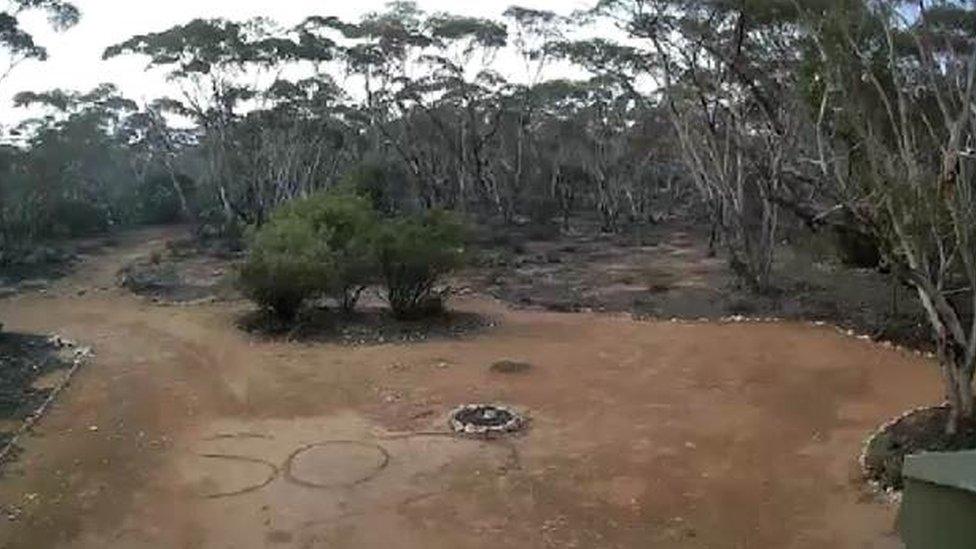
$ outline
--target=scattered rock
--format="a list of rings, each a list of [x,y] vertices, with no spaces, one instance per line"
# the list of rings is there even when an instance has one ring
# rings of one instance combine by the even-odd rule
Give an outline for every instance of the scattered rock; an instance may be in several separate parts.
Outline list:
[[[45,290],[48,286],[48,281],[41,279],[31,279],[19,282],[18,286],[21,291],[32,291]]]
[[[491,364],[489,368],[492,372],[509,374],[520,373],[525,373],[534,367],[530,363],[526,362],[510,360],[501,360]]]
[[[65,348],[74,348],[77,344],[73,340],[66,338],[58,334],[54,334],[49,336],[47,340],[48,343],[60,349]]]

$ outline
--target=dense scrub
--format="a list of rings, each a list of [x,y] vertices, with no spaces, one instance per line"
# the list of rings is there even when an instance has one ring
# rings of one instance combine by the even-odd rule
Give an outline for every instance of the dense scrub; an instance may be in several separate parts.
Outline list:
[[[345,190],[318,193],[284,205],[272,214],[268,222],[253,232],[248,258],[240,270],[240,284],[247,296],[285,322],[293,320],[302,305],[312,299],[331,298],[343,312],[351,314],[365,288],[381,281],[385,284],[385,294],[394,313],[398,318],[413,319],[442,313],[444,292],[436,287],[443,276],[460,267],[464,256],[464,227],[452,213],[437,211],[380,219],[370,200]]]

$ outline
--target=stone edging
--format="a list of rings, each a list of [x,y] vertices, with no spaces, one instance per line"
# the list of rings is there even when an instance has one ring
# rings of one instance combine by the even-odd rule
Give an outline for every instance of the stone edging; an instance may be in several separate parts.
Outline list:
[[[452,410],[449,415],[449,425],[454,433],[468,435],[483,435],[511,433],[520,429],[525,425],[526,420],[521,413],[513,408],[504,405],[479,403],[481,404],[465,404],[457,407]],[[501,425],[493,426],[482,426],[463,423],[456,418],[460,413],[478,409],[486,406],[490,406],[511,415],[511,419],[507,422]]]
[[[758,324],[769,323],[793,323],[816,327],[829,327],[841,335],[879,345],[886,348],[909,353],[919,357],[933,359],[937,356],[931,352],[921,351],[908,346],[899,345],[885,339],[875,339],[871,335],[858,333],[853,329],[843,327],[837,324],[821,320],[809,320],[775,317],[754,317],[739,315],[733,315],[714,318],[702,317],[696,318],[662,317],[652,316],[640,317],[630,314],[631,318],[641,322],[645,320],[667,322],[678,324],[716,324],[754,323]]]
[[[31,429],[43,416],[60,393],[66,388],[77,371],[94,354],[90,347],[79,347],[76,342],[56,334],[48,337],[48,342],[60,349],[74,349],[71,367],[61,382],[52,390],[44,401],[28,416],[6,444],[0,450],[0,468],[3,465],[16,446],[21,437]]]
[[[880,497],[889,503],[898,504],[901,499],[901,491],[890,488],[883,488],[878,481],[869,478],[870,472],[867,467],[868,452],[876,438],[887,432],[903,421],[917,413],[944,408],[948,406],[947,402],[942,404],[921,406],[910,409],[888,420],[868,435],[863,442],[858,462],[861,475],[873,494]]]

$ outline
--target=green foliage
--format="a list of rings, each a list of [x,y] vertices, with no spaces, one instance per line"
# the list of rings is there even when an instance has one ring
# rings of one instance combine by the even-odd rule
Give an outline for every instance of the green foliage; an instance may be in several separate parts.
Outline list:
[[[329,233],[317,230],[309,220],[294,216],[284,216],[272,220],[254,233],[248,258],[240,271],[239,283],[245,294],[282,321],[292,321],[305,300],[325,292],[334,278],[335,268],[332,251],[328,245]]]
[[[291,40],[270,36],[267,20],[257,18],[242,22],[236,22],[219,19],[196,19],[184,25],[175,26],[165,31],[136,36],[106,49],[102,57],[107,59],[124,54],[141,54],[150,57],[150,66],[165,66],[171,68],[171,77],[182,78],[196,74],[209,74],[218,68],[229,67],[241,68],[250,64],[268,65],[291,59],[298,59],[302,53],[308,53]]]
[[[247,295],[283,320],[291,320],[305,300],[322,296],[333,296],[345,312],[352,311],[364,288],[383,279],[391,307],[398,318],[415,318],[441,311],[440,297],[435,287],[441,277],[459,267],[464,259],[465,226],[453,215],[442,211],[431,211],[423,215],[392,218],[380,223],[369,200],[345,188],[321,193],[283,205],[273,214],[270,221],[253,234],[249,258],[241,270],[240,282]]]
[[[156,224],[172,223],[178,221],[183,213],[178,197],[174,189],[173,177],[169,174],[157,173],[147,178],[145,182],[135,189],[138,209],[135,213],[135,220],[141,223]],[[186,175],[175,175],[176,182],[185,194],[192,194],[196,183]]]
[[[440,312],[442,307],[441,296],[435,287],[443,276],[461,267],[465,256],[465,227],[455,215],[441,210],[433,210],[421,215],[402,217],[387,221],[382,227],[378,241],[378,256],[383,277],[385,281],[388,301],[395,315],[402,319],[416,318]]]
[[[348,170],[343,176],[341,186],[368,198],[376,211],[385,215],[391,215],[404,210],[408,199],[409,183],[407,176],[399,167],[387,161],[376,159],[365,159]]]
[[[377,278],[377,265],[374,250],[377,223],[376,216],[368,199],[341,190],[319,193],[309,198],[286,204],[275,213],[274,220],[291,220],[308,224],[325,242],[328,247],[333,271],[326,287],[327,293],[336,299],[344,311],[349,312],[354,308],[363,290]]]
[[[73,4],[60,0],[11,0],[6,3],[6,9],[0,12],[0,51],[6,51],[14,60],[23,59],[35,59],[43,61],[47,59],[47,50],[35,42],[32,35],[21,27],[18,17],[24,11],[33,9],[46,11],[49,23],[55,30],[62,30],[72,26],[77,23],[80,17],[80,12]]]
[[[28,147],[6,147],[0,155],[0,247],[29,246],[34,239],[86,234],[135,219],[138,201],[129,157],[122,139],[114,131],[135,106],[120,96],[114,86],[102,84],[86,94],[56,90],[42,93],[24,92],[17,95],[16,104],[43,108],[47,116],[24,122],[18,130]]]

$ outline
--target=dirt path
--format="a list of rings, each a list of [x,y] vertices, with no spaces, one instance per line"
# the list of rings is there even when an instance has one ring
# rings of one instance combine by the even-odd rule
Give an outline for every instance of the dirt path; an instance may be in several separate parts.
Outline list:
[[[355,348],[258,342],[232,328],[243,304],[157,307],[113,287],[114,274],[125,259],[146,252],[172,234],[156,229],[130,236],[45,294],[31,294],[0,302],[0,316],[11,330],[62,333],[94,346],[97,354],[25,443],[25,451],[0,480],[0,503],[13,520],[0,516],[0,547],[344,547],[898,547],[892,528],[894,509],[871,501],[858,486],[854,457],[867,431],[903,409],[938,399],[937,371],[923,360],[823,329],[796,325],[691,325],[632,321],[621,316],[514,312],[478,299],[457,302],[459,308],[496,315],[501,324],[490,332],[468,340]],[[533,424],[524,436],[492,443],[443,436],[445,412],[460,402],[503,401],[529,411]],[[532,362],[529,373],[508,375],[489,372],[488,364],[505,358]]]

